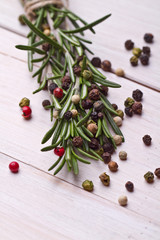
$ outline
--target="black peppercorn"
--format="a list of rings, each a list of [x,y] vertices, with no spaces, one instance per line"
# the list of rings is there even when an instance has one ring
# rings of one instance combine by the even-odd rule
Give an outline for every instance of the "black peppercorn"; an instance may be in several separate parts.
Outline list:
[[[83,100],[81,104],[84,109],[88,109],[92,108],[93,104],[93,102],[89,99],[85,99],[87,100]]]
[[[114,152],[114,148],[112,144],[109,142],[107,144],[106,142],[103,146],[104,152],[107,152],[111,154]]]
[[[133,49],[134,45],[134,41],[133,43],[132,40],[127,40],[125,43],[125,47],[128,51],[129,50]]]
[[[101,68],[105,71],[111,71],[111,62],[107,60],[104,60],[101,64]]]
[[[98,118],[101,119],[103,119],[103,113],[101,112],[98,113]]]
[[[47,50],[48,52],[51,46],[49,43],[43,43],[42,45],[42,49],[47,52]]]
[[[62,84],[62,88],[65,90],[67,90],[69,88],[70,84],[67,82],[63,82]]]
[[[146,33],[144,36],[144,40],[148,43],[152,43],[153,39],[154,35],[153,37],[153,34],[149,33]]]
[[[140,62],[141,60],[142,65],[148,65],[149,63],[149,59],[148,55],[144,54],[143,53],[140,57]]]
[[[143,92],[138,89],[134,90],[132,93],[132,97],[137,101],[141,101],[143,96]]]
[[[95,111],[99,112],[103,110],[104,106],[105,105],[101,102],[103,101],[96,101],[93,106],[94,106]]]
[[[100,99],[100,93],[98,89],[94,89],[89,92],[89,97],[90,99],[95,101]]]
[[[113,107],[115,111],[116,109],[117,111],[118,107],[116,104],[112,104],[112,108]]]
[[[81,57],[80,55],[77,59],[77,61],[78,63],[82,61],[83,59],[83,54]]]
[[[150,52],[150,47],[146,46],[144,46],[142,50],[143,53],[148,55],[149,57],[151,50]]]
[[[133,111],[132,108],[128,107],[126,107],[125,110],[125,114],[130,117],[134,116],[133,115]]]
[[[160,168],[157,168],[154,173],[157,177],[158,178],[160,178]]]
[[[126,189],[130,192],[133,192],[134,188],[134,184],[130,181],[128,181],[125,185]]]
[[[108,152],[104,152],[102,155],[102,157],[104,161],[105,164],[108,164],[111,160],[111,154]]]
[[[95,57],[93,58],[92,58],[91,62],[94,67],[101,67],[101,59],[99,57]]]
[[[132,109],[135,114],[141,114],[142,112],[142,107],[143,107],[141,103],[140,102],[136,102],[132,105]]]
[[[70,120],[72,117],[72,112],[71,111],[67,111],[66,113],[65,111],[64,117],[66,120]]]
[[[74,74],[77,74],[75,75],[80,76],[81,71],[81,67],[79,66],[75,66],[73,69]]]
[[[151,144],[152,138],[148,135],[146,135],[142,138],[145,145],[150,146]]]
[[[108,92],[108,87],[106,86],[100,85],[100,90],[103,95],[107,96]]]
[[[99,147],[99,143],[97,139],[95,138],[91,138],[91,142],[89,142],[89,147],[94,150],[98,149]]]
[[[45,100],[42,102],[42,106],[45,107],[43,108],[47,110],[46,106],[52,105],[51,104],[49,100]]]
[[[98,121],[98,113],[96,112],[92,112],[91,115],[91,119],[96,122]]]
[[[73,138],[72,142],[75,147],[81,147],[83,143],[83,141],[81,137],[79,136],[77,136]]]
[[[88,87],[88,92],[89,92],[94,89],[99,89],[99,88],[96,84],[92,84],[90,85],[92,86]]]
[[[53,94],[53,91],[59,86],[57,84],[53,83],[52,82],[49,86],[49,91],[50,89],[51,94]]]
[[[132,66],[137,66],[138,64],[138,58],[135,56],[133,56],[130,58],[130,62]]]
[[[62,83],[66,82],[70,84],[71,83],[71,79],[70,76],[64,76],[62,79]]]

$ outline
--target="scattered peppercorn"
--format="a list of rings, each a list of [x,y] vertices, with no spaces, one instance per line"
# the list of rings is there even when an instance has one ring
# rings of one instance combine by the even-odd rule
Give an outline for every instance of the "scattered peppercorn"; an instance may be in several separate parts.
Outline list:
[[[9,164],[9,168],[12,173],[17,173],[19,169],[19,164],[16,162],[14,161]]]
[[[79,136],[77,136],[73,138],[72,142],[75,147],[81,147],[83,143],[83,141],[81,137]]]
[[[128,51],[129,50],[133,49],[134,45],[134,41],[133,43],[132,40],[129,40],[125,41],[125,47]]]
[[[100,85],[100,90],[103,95],[106,96],[108,95],[108,87],[106,86]]]
[[[58,117],[59,113],[59,111],[55,110],[53,113],[53,117],[56,119]]]
[[[53,83],[51,83],[48,88],[51,93],[52,95],[53,93],[53,91],[59,86],[57,84]]]
[[[139,48],[133,48],[132,52],[134,56],[139,57],[141,54],[142,50]]]
[[[105,164],[108,164],[111,160],[111,154],[108,152],[104,152],[102,155],[102,157],[104,161]]]
[[[124,151],[120,151],[119,154],[119,158],[122,160],[126,160],[127,158],[127,153]]]
[[[32,111],[30,107],[28,106],[23,106],[22,109],[23,114],[21,115],[26,119],[30,119]]]
[[[89,99],[85,99],[87,100],[83,100],[81,104],[84,109],[88,109],[92,108],[93,104],[93,102]]]
[[[110,170],[110,171],[115,172],[118,170],[118,164],[114,161],[110,161],[108,164],[108,166]]]
[[[150,55],[150,51],[151,53],[150,47],[146,46],[144,46],[142,50],[143,53],[148,55],[149,57]]]
[[[153,34],[150,33],[146,33],[144,36],[144,38],[145,42],[150,43],[152,43],[154,35],[153,37]]]
[[[51,105],[51,104],[49,100],[45,100],[42,102],[42,106],[45,107],[43,108],[47,110],[49,108],[45,108],[50,105]]]
[[[105,71],[111,71],[111,62],[107,60],[104,60],[101,64],[101,68]]]
[[[126,108],[125,109],[125,113],[127,116],[132,117],[133,116],[133,112],[132,108],[128,107]]]
[[[91,115],[91,119],[96,122],[98,121],[98,113],[96,112],[92,112]]]
[[[21,108],[25,106],[29,106],[30,104],[30,100],[28,98],[24,97],[25,98],[22,98],[19,104],[19,105]]]
[[[93,104],[95,111],[97,111],[98,112],[103,110],[104,106],[105,105],[101,102],[103,101],[97,101]]]
[[[77,104],[80,102],[80,96],[78,95],[73,95],[72,98],[72,103]]]
[[[96,133],[98,129],[97,125],[94,123],[90,123],[87,127],[87,128],[92,134],[96,134]]]
[[[60,88],[58,87],[54,89],[53,93],[56,98],[61,99],[63,96],[63,90]]]
[[[42,28],[43,30],[48,29],[49,29],[49,25],[47,23],[43,23],[45,24],[42,24]]]
[[[21,15],[19,15],[18,19],[21,24],[22,25],[26,25],[25,20],[24,22],[23,17],[26,15],[23,14]]]
[[[93,66],[98,68],[101,67],[101,59],[99,57],[96,57],[92,58],[91,62]]]
[[[71,111],[67,111],[66,113],[65,111],[64,117],[66,120],[70,120],[72,117],[72,112]]]
[[[74,118],[78,115],[78,111],[76,109],[72,109],[71,111],[72,115],[72,118]]]
[[[98,149],[99,147],[99,143],[97,139],[95,138],[91,138],[91,141],[89,143],[89,147],[94,150]]]
[[[84,78],[84,79],[89,80],[93,79],[92,78],[92,72],[88,70],[84,70],[82,74]]]
[[[62,83],[66,82],[70,84],[71,83],[71,79],[69,75],[68,77],[67,75],[63,77],[61,81],[62,81]]]
[[[148,171],[144,176],[145,180],[149,183],[152,183],[154,180],[154,174],[152,172]]]
[[[49,50],[51,47],[52,46],[48,43],[43,43],[42,45],[42,49],[47,52],[48,50],[49,52]]]
[[[117,105],[113,103],[112,106],[114,109],[115,110],[119,109],[118,108],[118,106]]]
[[[103,113],[101,112],[98,113],[98,118],[101,119],[103,119]]]
[[[110,182],[110,176],[108,175],[104,172],[105,173],[102,173],[99,177],[101,181],[103,184],[103,185],[108,186],[109,186]]]
[[[122,118],[118,116],[114,117],[113,119],[117,126],[121,126],[122,124]]]
[[[120,145],[122,142],[122,136],[118,135],[114,135],[116,136],[113,136],[113,140],[114,140],[116,145]]]
[[[126,206],[128,201],[127,196],[122,195],[122,197],[121,195],[118,199],[119,204],[122,206]]]
[[[139,102],[140,101],[142,101],[143,93],[143,92],[138,89],[137,89],[133,91],[132,96],[135,100]]]
[[[123,119],[124,115],[124,112],[121,110],[116,110],[117,113],[120,118]]]
[[[118,67],[115,71],[115,73],[117,76],[124,77],[125,74],[123,69],[119,68]]]
[[[157,168],[154,173],[157,177],[158,178],[160,178],[160,168]]]
[[[138,64],[138,58],[135,56],[133,56],[130,58],[130,62],[132,66],[137,66]]]
[[[149,59],[148,55],[144,54],[143,53],[140,57],[140,62],[141,60],[142,65],[148,65],[149,63]]]
[[[100,99],[100,93],[98,89],[94,89],[89,92],[89,97],[90,99],[95,101]]]
[[[125,186],[126,188],[129,192],[133,192],[134,190],[134,185],[131,181],[127,181],[129,182],[126,182]]]
[[[70,84],[67,82],[63,82],[62,84],[62,88],[65,90],[67,90],[69,88]]]
[[[134,103],[135,102],[134,99],[133,99],[129,97],[125,100],[124,104],[126,108],[127,107],[131,107]]]
[[[95,150],[96,153],[101,156],[104,152],[103,148],[101,147],[97,150]]]
[[[55,155],[59,156],[60,157],[64,155],[65,151],[66,150],[62,147],[56,147],[54,150]]]
[[[82,187],[85,188],[83,189],[90,192],[93,191],[94,187],[93,182],[88,180],[86,180],[82,183]]]
[[[142,109],[143,107],[141,103],[140,102],[136,102],[132,105],[132,109],[135,114],[141,114],[142,113]]]
[[[114,148],[112,144],[113,143],[107,142],[103,145],[104,152],[107,152],[111,154],[114,152]]]
[[[82,61],[83,59],[83,54],[82,56],[78,56],[77,61],[78,63]]]
[[[51,35],[50,34],[50,29],[46,29],[42,32],[47,36]]]
[[[73,69],[74,74],[77,74],[75,75],[80,76],[81,71],[81,67],[79,66],[75,66]]]
[[[142,138],[145,145],[150,146],[151,144],[152,138],[148,135],[146,135]]]
[[[88,87],[88,92],[89,92],[94,89],[99,89],[99,88],[96,84],[92,84],[90,85],[92,86]]]

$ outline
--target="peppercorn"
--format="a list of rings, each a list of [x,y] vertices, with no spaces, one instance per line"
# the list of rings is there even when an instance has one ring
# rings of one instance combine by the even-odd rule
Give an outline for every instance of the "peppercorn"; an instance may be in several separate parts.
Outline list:
[[[78,104],[80,100],[80,96],[78,95],[73,95],[72,98],[72,103],[77,104]]]
[[[114,135],[116,136],[113,136],[113,138],[115,142],[116,145],[120,145],[122,142],[122,136],[118,135]]]
[[[113,107],[115,111],[116,109],[117,111],[118,107],[116,104],[112,104],[112,108]]]
[[[25,98],[22,98],[19,104],[19,105],[21,108],[25,106],[29,106],[30,104],[30,100],[28,98],[24,97]]]
[[[52,95],[53,93],[53,91],[59,86],[57,84],[53,83],[51,83],[48,88],[51,93]]]
[[[134,45],[134,41],[133,43],[132,40],[127,40],[125,43],[125,47],[128,51],[129,50],[133,49]]]
[[[101,119],[103,119],[103,113],[101,112],[98,113],[98,118]]]
[[[139,102],[140,101],[142,101],[143,93],[143,92],[138,89],[137,89],[133,91],[132,96],[135,100]]]
[[[139,57],[141,54],[142,50],[139,48],[133,48],[132,52],[134,56]]]
[[[98,121],[98,113],[96,112],[92,112],[91,115],[91,119],[96,122]]]
[[[55,119],[58,118],[59,113],[60,112],[56,110],[53,112],[53,116]]]
[[[72,115],[72,118],[74,118],[78,115],[78,111],[76,109],[72,109],[71,111]]]
[[[103,148],[101,147],[97,150],[95,150],[96,153],[101,156],[104,152]]]
[[[127,196],[122,195],[122,197],[121,195],[118,199],[119,204],[122,206],[126,206],[128,201]]]
[[[121,126],[122,124],[122,118],[118,116],[114,117],[113,119],[117,126]]]
[[[124,151],[120,151],[119,154],[119,158],[122,160],[126,160],[127,158],[127,153]]]
[[[23,106],[22,109],[22,114],[23,112],[22,116],[26,119],[30,119],[32,111],[30,107],[28,106]]]
[[[73,138],[72,142],[75,147],[81,147],[83,143],[83,141],[81,137],[79,136],[77,136]]]
[[[142,50],[143,53],[148,55],[149,57],[150,55],[150,51],[151,53],[150,47],[146,46],[144,46]]]
[[[154,174],[152,172],[148,171],[144,176],[145,180],[149,183],[152,183],[154,180]]]
[[[110,182],[110,176],[108,175],[104,172],[105,173],[102,173],[99,177],[101,181],[103,184],[103,185],[108,186],[109,186]]]
[[[145,42],[150,43],[152,43],[154,35],[153,37],[153,34],[150,33],[146,33],[144,36],[144,38]]]
[[[67,90],[69,88],[70,84],[67,82],[63,82],[62,84],[62,88],[65,90]]]
[[[63,77],[61,81],[62,81],[62,83],[66,82],[70,84],[71,83],[71,79],[69,75],[68,77],[67,75]]]
[[[42,32],[47,36],[51,35],[50,34],[50,29],[46,29]]]
[[[9,168],[12,173],[17,173],[19,170],[19,164],[16,162],[14,161],[9,164]]]
[[[157,177],[158,178],[160,178],[160,168],[157,168],[154,173]]]
[[[84,79],[89,80],[93,79],[92,78],[92,72],[88,70],[84,70],[82,74],[84,78]]]
[[[87,128],[92,134],[96,134],[96,133],[98,129],[97,125],[94,123],[90,123],[87,127]]]
[[[149,61],[149,59],[148,55],[144,54],[140,56],[140,60],[143,66],[144,65],[148,65]]]
[[[54,150],[55,155],[60,156],[58,157],[62,157],[64,154],[65,153],[65,149],[62,147],[56,147]]]
[[[110,171],[115,172],[118,170],[118,164],[114,161],[110,161],[108,164],[108,166],[110,170]]]
[[[92,108],[93,104],[93,102],[89,99],[85,99],[87,100],[83,100],[81,104],[84,109],[88,109]]]
[[[108,152],[104,152],[102,156],[103,159],[105,164],[108,164],[111,160],[111,154]]]
[[[97,139],[95,138],[91,138],[91,141],[89,143],[89,147],[94,150],[98,149],[99,147],[99,143]]]
[[[89,97],[90,99],[95,101],[100,99],[100,93],[98,89],[94,89],[89,92]]]
[[[21,24],[22,25],[26,25],[25,20],[24,22],[23,17],[26,15],[23,14],[21,15],[19,15],[18,19]]]
[[[115,71],[115,73],[117,76],[124,77],[125,74],[123,69],[119,68],[118,67]]]
[[[140,102],[136,102],[132,105],[132,109],[135,114],[141,114],[142,113],[142,109],[143,107],[141,103]]]
[[[48,108],[45,108],[50,105],[51,105],[50,101],[49,100],[45,100],[42,102],[42,107],[43,105],[44,109],[48,110]]]
[[[78,63],[83,60],[83,54],[82,56],[78,56],[77,61]]]
[[[61,99],[63,96],[63,90],[61,88],[57,87],[58,88],[54,89],[53,93],[56,98]]]
[[[98,112],[103,110],[104,106],[105,105],[101,102],[103,101],[97,101],[93,104],[95,111],[97,111]]]
[[[51,47],[52,46],[48,43],[43,43],[42,45],[42,49],[47,52],[48,50],[49,52],[49,50]]]
[[[92,181],[86,180],[82,183],[82,187],[85,188],[83,189],[90,192],[93,191],[94,186]]]
[[[47,23],[43,23],[45,24],[42,24],[42,28],[43,30],[48,29],[49,29],[49,25]]]
[[[90,85],[92,86],[88,87],[88,92],[89,92],[94,89],[99,89],[99,88],[96,84],[92,84]]]
[[[125,113],[127,116],[132,117],[133,116],[133,112],[132,108],[128,107],[126,108],[125,109]]]
[[[87,126],[88,125],[92,123],[96,124],[96,122],[92,120],[88,120],[87,122]]]
[[[112,144],[113,143],[107,142],[103,145],[104,152],[107,152],[111,154],[114,152],[114,148]],[[108,139],[107,140],[108,142]]]
[[[103,95],[107,96],[108,94],[108,87],[106,86],[100,85],[100,90]]]
[[[101,67],[101,59],[99,57],[96,57],[92,58],[91,62],[93,66],[98,68]]]
[[[105,71],[111,71],[111,62],[107,60],[104,60],[101,64],[101,68]]]
[[[124,104],[126,108],[127,107],[131,107],[134,103],[135,102],[134,99],[133,99],[129,97],[125,100]]]
[[[133,56],[130,58],[130,62],[132,66],[137,66],[138,64],[138,58],[135,56]]]
[[[128,182],[127,181],[125,185],[126,189],[130,192],[133,192],[134,188],[134,184],[130,181],[129,181]]]
[[[142,138],[145,145],[150,146],[151,144],[152,138],[148,135],[146,135]]]
[[[81,67],[79,66],[75,66],[73,69],[74,74],[77,74],[75,75],[80,76],[81,71]]]
[[[120,117],[122,120],[124,116],[124,112],[121,110],[116,110],[116,112],[117,112],[119,117]]]
[[[71,111],[67,111],[66,113],[65,111],[64,117],[66,120],[70,120],[72,117],[72,112]]]

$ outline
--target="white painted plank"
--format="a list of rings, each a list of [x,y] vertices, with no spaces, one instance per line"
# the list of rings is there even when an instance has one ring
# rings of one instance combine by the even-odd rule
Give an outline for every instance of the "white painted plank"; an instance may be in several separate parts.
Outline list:
[[[121,207],[93,194],[89,193],[56,178],[48,175],[38,170],[24,164],[20,162],[20,170],[18,174],[11,174],[8,168],[8,165],[13,159],[1,154],[1,167],[0,176],[1,180],[0,189],[0,207],[1,229],[1,238],[7,240],[21,240],[19,239],[28,240],[41,240],[48,239],[67,240],[76,239],[87,240],[85,239],[101,240],[105,238],[114,240],[129,239],[137,240],[143,238],[147,240],[152,239],[159,240],[160,227],[149,218],[145,218],[135,213],[130,211],[126,208]]]

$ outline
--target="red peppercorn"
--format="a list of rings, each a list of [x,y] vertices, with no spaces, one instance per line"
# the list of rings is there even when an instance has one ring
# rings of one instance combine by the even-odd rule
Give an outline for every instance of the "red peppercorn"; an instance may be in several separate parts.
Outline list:
[[[9,164],[9,169],[12,171],[10,172],[17,173],[19,169],[19,164],[16,162],[14,161]]]
[[[27,119],[30,118],[32,111],[30,107],[29,106],[26,106],[22,107],[22,112],[23,112],[22,116]]]
[[[59,99],[63,97],[63,90],[62,89],[57,87],[56,90],[55,88],[53,92],[55,97]]]
[[[54,149],[54,153],[58,156],[61,156],[59,157],[63,156],[65,151],[63,147],[58,147]]]

